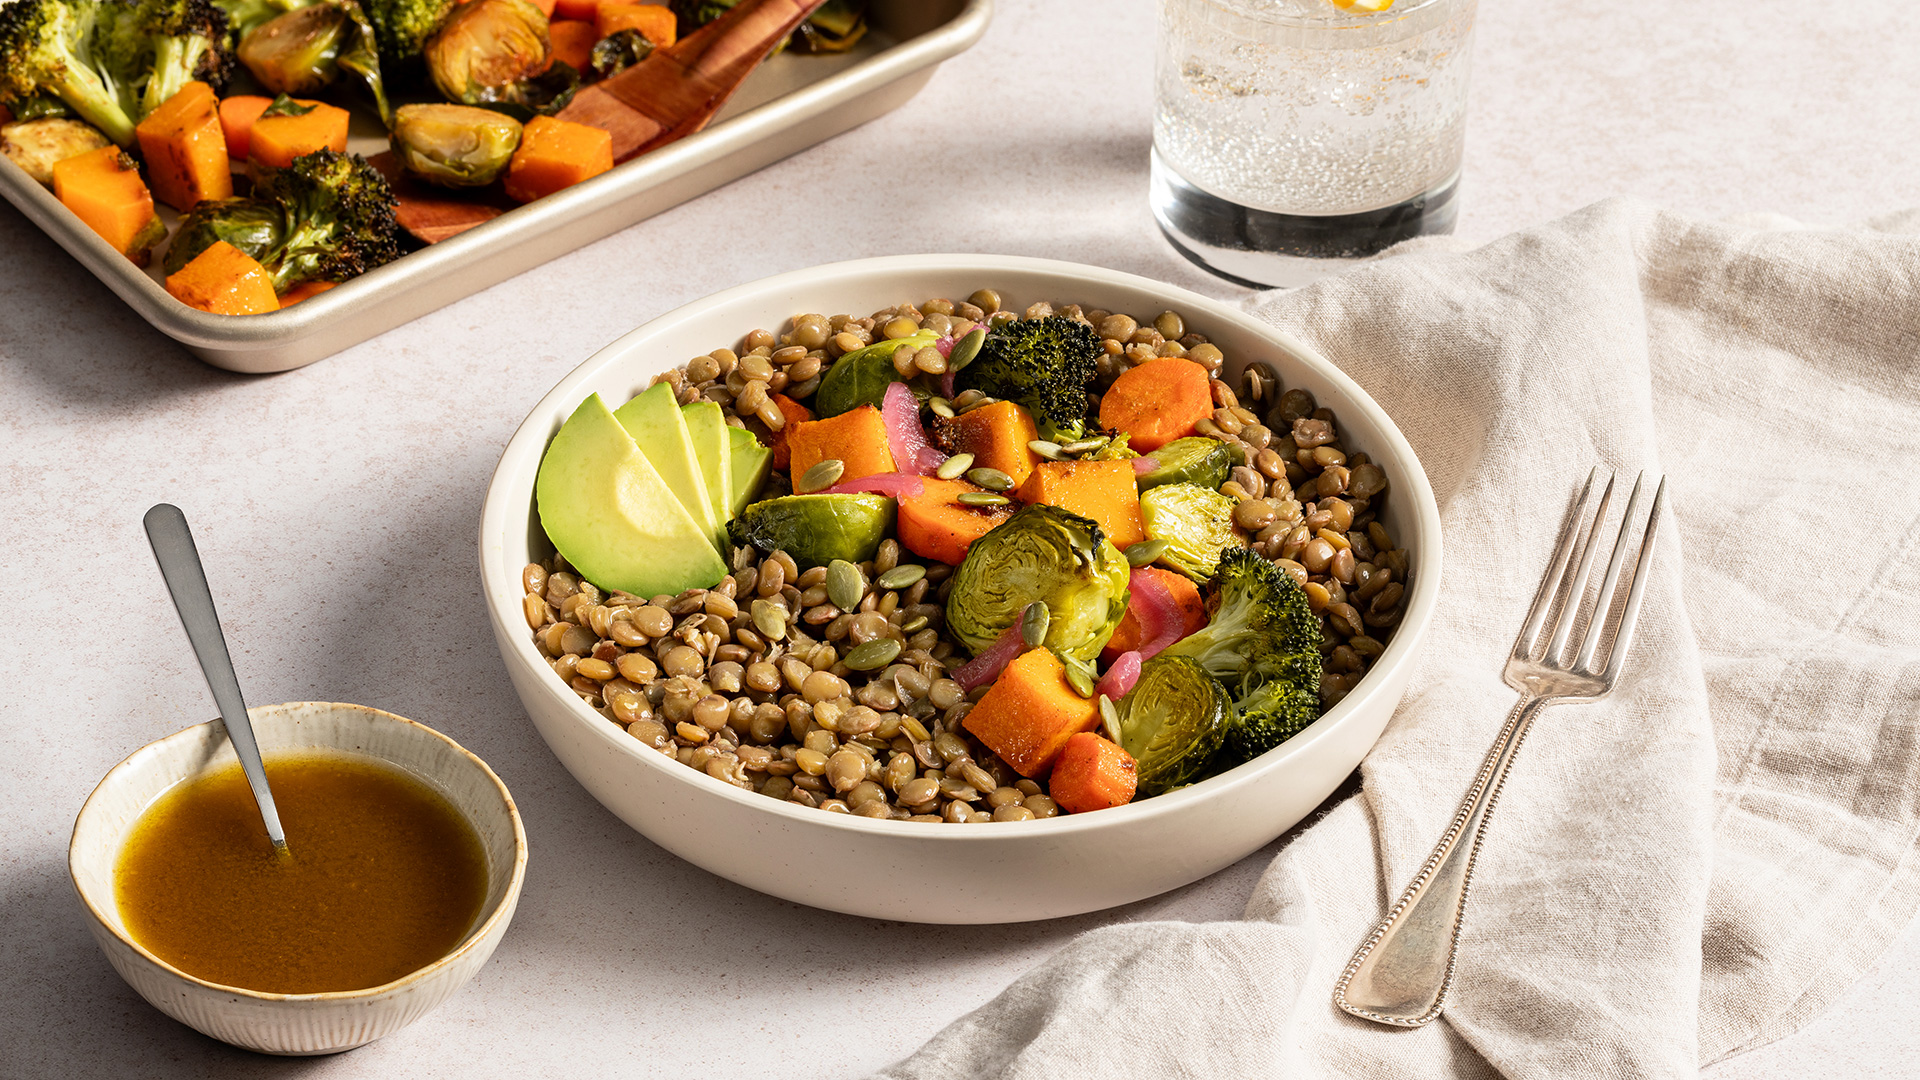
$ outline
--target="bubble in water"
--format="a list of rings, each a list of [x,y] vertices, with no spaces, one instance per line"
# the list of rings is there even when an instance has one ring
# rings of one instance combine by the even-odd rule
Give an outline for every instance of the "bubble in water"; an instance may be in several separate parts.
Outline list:
[[[1324,0],[1163,0],[1156,78],[1155,145],[1164,161],[1194,185],[1240,205],[1293,214],[1342,214],[1377,209],[1417,196],[1443,182],[1458,170],[1464,131],[1465,85],[1474,5],[1441,0],[1357,18]]]

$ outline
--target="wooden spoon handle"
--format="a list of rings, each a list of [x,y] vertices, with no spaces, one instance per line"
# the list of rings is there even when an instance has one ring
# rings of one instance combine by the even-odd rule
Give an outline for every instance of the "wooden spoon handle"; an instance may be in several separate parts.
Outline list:
[[[811,15],[825,0],[743,0],[722,17],[624,71],[580,91],[558,118],[602,128],[613,134],[613,158],[619,163],[703,128],[775,46]]]

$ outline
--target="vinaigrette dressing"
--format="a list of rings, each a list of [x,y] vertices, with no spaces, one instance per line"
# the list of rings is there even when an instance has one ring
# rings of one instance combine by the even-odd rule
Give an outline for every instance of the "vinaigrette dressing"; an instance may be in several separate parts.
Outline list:
[[[204,980],[263,992],[308,993],[365,989],[395,980],[451,952],[471,929],[487,892],[486,858],[478,836],[452,805],[425,784],[389,764],[340,753],[302,752],[268,757],[266,767],[291,854],[278,857],[269,842],[238,763],[178,784],[155,801],[136,822],[116,862],[115,893],[123,923],[137,942],[174,967]]]

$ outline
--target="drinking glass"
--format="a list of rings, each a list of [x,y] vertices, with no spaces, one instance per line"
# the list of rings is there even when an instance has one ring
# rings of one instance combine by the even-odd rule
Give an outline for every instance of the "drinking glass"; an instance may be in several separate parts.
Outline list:
[[[1412,236],[1452,231],[1456,215],[1475,0],[1387,0],[1384,10],[1368,11],[1378,0],[1159,0],[1151,193],[1153,212],[1167,238],[1188,259],[1222,277],[1253,286],[1295,286]]]

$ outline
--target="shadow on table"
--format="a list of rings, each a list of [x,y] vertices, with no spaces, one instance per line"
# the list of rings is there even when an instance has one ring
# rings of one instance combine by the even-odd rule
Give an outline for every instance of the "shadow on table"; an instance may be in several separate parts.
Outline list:
[[[0,202],[0,248],[11,265],[33,268],[29,274],[11,275],[0,284],[0,355],[5,358],[8,395],[85,409],[125,404],[144,409],[163,404],[166,397],[249,378],[210,367],[141,319],[123,301],[13,207]],[[34,384],[30,393],[22,383]]]

